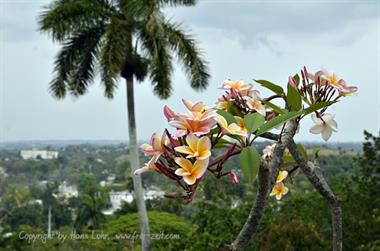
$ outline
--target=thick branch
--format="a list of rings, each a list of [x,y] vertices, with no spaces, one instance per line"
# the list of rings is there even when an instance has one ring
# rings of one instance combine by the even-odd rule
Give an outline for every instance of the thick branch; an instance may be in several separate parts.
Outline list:
[[[306,176],[316,189],[329,203],[331,207],[332,211],[332,220],[333,242],[333,251],[342,251],[342,212],[339,199],[335,196],[319,169],[318,165],[311,162],[306,162],[298,151],[295,143],[292,139],[289,143],[288,148],[290,152]]]
[[[287,146],[292,139],[295,133],[297,127],[297,123],[295,121],[291,121],[288,126],[285,130],[281,138],[277,144],[274,150],[273,156],[271,160],[268,165],[268,173],[264,174],[268,177],[263,177],[264,176],[262,168],[260,168],[259,177],[258,191],[257,198],[243,227],[239,234],[233,243],[229,248],[232,250],[240,250],[244,249],[255,235],[264,212],[266,205],[267,198],[275,183],[276,178],[279,172],[281,164],[284,151]],[[278,139],[277,134],[266,133],[264,136]],[[265,183],[263,179],[265,178]]]
[[[236,239],[232,245],[231,244],[230,250],[240,250],[244,247],[248,245],[248,244],[252,238],[252,236],[256,233],[266,206],[267,200],[267,196],[269,192],[269,170],[268,166],[264,164],[260,166],[258,177],[258,186],[257,197],[255,202],[244,225]]]

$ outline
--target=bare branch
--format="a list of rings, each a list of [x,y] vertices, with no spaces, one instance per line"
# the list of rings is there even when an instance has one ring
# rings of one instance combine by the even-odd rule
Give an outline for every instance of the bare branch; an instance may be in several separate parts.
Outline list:
[[[322,174],[317,163],[310,162],[306,162],[298,151],[295,143],[292,139],[289,143],[288,148],[290,152],[306,176],[316,189],[329,203],[331,207],[332,213],[332,217],[333,245],[333,251],[342,251],[342,212],[339,199],[335,196]]]

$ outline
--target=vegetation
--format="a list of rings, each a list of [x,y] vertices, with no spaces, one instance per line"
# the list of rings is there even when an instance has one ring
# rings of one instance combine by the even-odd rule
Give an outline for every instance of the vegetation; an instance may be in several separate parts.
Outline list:
[[[104,89],[104,93],[107,98],[113,98],[117,88],[119,76],[126,81],[130,155],[130,160],[133,171],[140,167],[137,150],[136,122],[135,121],[134,80],[143,81],[148,75],[152,83],[155,94],[161,98],[168,98],[172,92],[171,77],[173,70],[173,52],[181,62],[190,80],[192,88],[199,90],[206,88],[209,76],[206,65],[201,56],[194,39],[182,29],[181,25],[171,22],[165,18],[161,9],[166,5],[177,6],[183,5],[188,6],[194,5],[195,1],[183,1],[179,0],[161,1],[120,0],[116,1],[93,0],[67,1],[56,0],[51,3],[41,15],[39,20],[40,30],[49,34],[54,41],[58,41],[63,46],[56,57],[55,66],[55,76],[50,85],[50,90],[53,96],[60,99],[65,97],[67,92],[77,97],[86,93],[96,74],[96,68],[100,69],[101,82]],[[146,236],[150,236],[140,177],[133,177],[133,182],[141,226]],[[150,250],[149,238],[143,236],[144,250]]]
[[[91,146],[84,145],[67,147],[59,149],[61,157],[67,160],[63,164],[56,160],[20,160],[14,150],[13,160],[0,160],[0,166],[4,168],[8,176],[0,178],[1,187],[0,216],[1,221],[0,250],[140,250],[139,229],[136,205],[127,203],[113,215],[108,216],[101,214],[103,206],[94,203],[93,198],[103,198],[100,204],[105,205],[109,203],[107,193],[116,188],[125,190],[127,180],[122,173],[118,179],[123,180],[124,184],[110,184],[103,187],[98,183],[105,178],[102,172],[107,171],[106,175],[115,174],[122,165],[129,174],[131,169],[127,163],[114,161],[123,154],[124,146]],[[198,195],[191,204],[172,199],[160,198],[147,201],[151,233],[157,234],[164,233],[181,235],[181,239],[152,239],[153,250],[213,250],[232,240],[239,231],[249,211],[255,191],[252,185],[248,185],[239,169],[237,173],[240,183],[232,186],[230,178],[216,179],[210,176],[208,182],[198,190]],[[323,172],[342,202],[344,221],[344,250],[376,250],[380,248],[378,226],[380,222],[379,178],[380,164],[380,135],[376,137],[366,132],[366,138],[362,153],[344,153],[345,149],[339,150],[330,149],[331,155],[320,155],[319,160]],[[313,190],[304,176],[300,175],[290,193],[279,203],[275,200],[270,200],[260,233],[246,250],[329,250],[331,240],[330,217],[328,206],[321,196]],[[26,233],[47,234],[48,214],[44,196],[50,188],[32,174],[40,168],[48,165],[49,184],[53,185],[55,180],[70,182],[79,188],[79,197],[70,199],[56,198],[51,208],[52,238],[44,242],[37,240],[33,243],[19,237]],[[159,187],[169,193],[176,193],[176,185],[160,179],[155,175],[146,175],[144,183]],[[92,173],[86,168],[78,168],[88,164],[88,154],[99,160],[93,163]],[[236,168],[240,159],[232,158],[227,164],[226,169]],[[57,238],[57,232],[67,236],[65,242]],[[74,231],[81,217],[83,223]],[[260,143],[258,148],[262,149],[266,143]],[[81,212],[93,217],[84,217]],[[40,205],[37,200],[43,200]],[[119,234],[119,239],[114,238]]]

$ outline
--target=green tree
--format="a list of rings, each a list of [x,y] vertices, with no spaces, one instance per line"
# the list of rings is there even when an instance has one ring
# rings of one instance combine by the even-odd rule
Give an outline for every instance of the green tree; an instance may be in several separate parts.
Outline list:
[[[180,25],[168,21],[164,16],[161,10],[165,5],[176,6],[181,5],[190,6],[195,4],[196,0],[119,0],[115,1],[99,0],[56,0],[41,14],[39,22],[40,30],[49,33],[55,41],[62,43],[62,48],[56,57],[55,66],[55,76],[50,85],[50,90],[55,97],[64,98],[67,92],[75,96],[80,96],[86,93],[95,75],[95,69],[99,68],[106,98],[112,98],[116,90],[119,75],[126,80],[130,155],[132,171],[140,167],[137,150],[137,143],[134,102],[134,80],[143,81],[147,75],[151,79],[155,94],[161,98],[168,98],[172,92],[171,79],[173,68],[173,56],[171,52],[176,53],[190,79],[192,87],[198,90],[204,89],[207,85],[209,76],[205,62],[201,58],[195,41],[192,37],[185,33]],[[140,177],[134,177],[134,190],[139,211],[141,228],[144,236],[148,236],[149,229]],[[150,250],[150,239],[144,237],[142,241],[144,249]]]
[[[102,196],[90,196],[85,194],[80,196],[81,202],[78,208],[77,212],[77,216],[75,221],[74,226],[76,230],[80,230],[84,227],[88,227],[91,229],[98,229],[101,224],[105,222],[105,217],[102,212],[103,209],[107,208],[108,205]]]

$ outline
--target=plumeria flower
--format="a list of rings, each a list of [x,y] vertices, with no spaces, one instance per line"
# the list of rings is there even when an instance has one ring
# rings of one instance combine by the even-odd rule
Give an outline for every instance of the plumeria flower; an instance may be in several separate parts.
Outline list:
[[[257,96],[253,97],[250,97],[246,98],[247,104],[250,109],[254,110],[264,116],[266,115],[266,109],[265,105],[263,105]]]
[[[148,161],[150,162],[145,163],[143,167],[135,170],[134,173],[134,175],[140,175],[142,173],[149,171],[154,171],[158,170],[155,164],[157,161],[159,157],[160,156],[155,155]]]
[[[335,88],[339,91],[340,96],[347,96],[352,95],[356,93],[358,88],[354,86],[347,86],[346,81],[342,79],[339,78],[336,73],[330,72],[324,69],[318,71],[315,75],[309,74],[309,78],[316,82],[319,77],[322,85],[329,85]]]
[[[219,125],[222,129],[222,132],[226,134],[237,135],[243,137],[247,137],[247,131],[242,129],[238,124],[234,123],[232,123],[229,125],[224,117],[220,115],[217,115],[216,120]]]
[[[315,124],[311,129],[310,127],[310,132],[314,134],[322,134],[322,138],[326,141],[331,137],[333,131],[337,133],[337,124],[335,120],[334,119],[334,115],[332,114],[327,113],[323,115],[322,114],[322,118],[318,118],[315,113],[311,115],[312,119]]]
[[[199,138],[193,134],[188,134],[186,138],[186,142],[188,146],[184,146],[174,147],[177,152],[183,153],[188,155],[187,158],[191,158],[194,157],[198,160],[206,159],[210,157],[211,153],[210,148],[211,150],[211,143],[209,138],[205,136]]]
[[[288,175],[288,172],[285,170],[280,170],[278,175],[276,179],[276,183],[279,183],[286,179]]]
[[[207,169],[209,161],[209,159],[197,160],[193,163],[187,159],[183,158],[177,158],[179,157],[175,158],[175,162],[182,168],[178,168],[175,172],[176,175],[181,176],[182,176],[184,181],[189,185],[193,185],[196,181],[198,179],[202,177]]]
[[[246,91],[251,89],[252,87],[251,85],[246,83],[242,81],[237,81],[225,80],[222,85],[221,89],[228,90],[233,90],[237,92]]]
[[[201,135],[209,133],[211,128],[217,123],[214,119],[208,119],[199,121],[197,120],[190,120],[186,118],[186,117],[182,115],[179,115],[169,122],[169,124],[177,129],[175,133],[176,138],[177,137],[181,137],[189,133],[192,133],[197,135]]]
[[[279,182],[281,183],[276,183],[276,184],[273,189],[271,193],[270,192],[270,196],[275,196],[277,200],[280,200],[283,196],[287,194],[289,190],[283,183],[284,182]]]
[[[168,144],[167,138],[165,133],[164,132],[161,138],[157,133],[155,133],[151,136],[150,143],[151,144],[142,144],[139,149],[140,149],[140,151],[144,153],[145,156],[160,156],[165,151],[165,147],[164,146]]]

